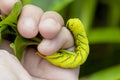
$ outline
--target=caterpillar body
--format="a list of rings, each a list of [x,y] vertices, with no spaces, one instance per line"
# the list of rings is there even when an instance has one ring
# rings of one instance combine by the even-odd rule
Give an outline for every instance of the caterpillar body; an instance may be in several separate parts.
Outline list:
[[[74,19],[69,19],[67,22],[66,26],[71,32],[72,33],[75,40],[75,50],[73,52],[66,50],[60,50],[53,54],[48,56],[44,56],[39,53],[40,52],[35,53],[37,54],[41,57],[47,60],[51,63],[57,66],[64,68],[74,68],[79,66],[85,62],[88,56],[89,52],[89,46],[88,39],[87,39],[85,31],[83,25],[79,19],[77,18],[72,18]]]

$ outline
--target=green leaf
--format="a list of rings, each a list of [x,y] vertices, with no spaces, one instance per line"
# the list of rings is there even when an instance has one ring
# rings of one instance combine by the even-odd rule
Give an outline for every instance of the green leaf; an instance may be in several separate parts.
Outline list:
[[[65,7],[65,6],[69,4],[73,1],[75,0],[22,0],[22,2],[24,5],[28,4],[32,4],[40,7],[44,10],[46,11],[51,10],[59,11]]]
[[[114,28],[99,28],[91,30],[88,34],[88,37],[90,44],[103,43],[120,43],[120,36],[119,38],[120,34],[120,29],[116,27]]]
[[[0,22],[0,26],[2,27],[4,25],[15,26],[15,24],[17,24],[18,17],[22,9],[22,3],[21,2],[17,2],[17,4],[16,2],[10,14],[4,19]]]
[[[0,15],[0,19],[3,20],[7,17],[4,15]]]
[[[1,28],[0,26],[0,44],[2,41],[2,33],[5,29],[6,30],[7,27],[6,26],[2,26]]]
[[[40,41],[40,40],[39,38],[39,42],[35,41],[34,39],[32,40],[33,39],[29,40],[31,39],[26,39],[19,35],[18,34],[15,40],[13,44],[12,42],[10,46],[12,47],[10,48],[13,48],[15,56],[20,60],[21,60],[23,52],[27,46],[32,45],[38,45]]]
[[[0,44],[2,41],[2,35],[0,31]]]
[[[120,65],[118,65],[113,67],[100,71],[95,73],[89,76],[81,78],[80,80],[120,80]]]
[[[22,8],[22,3],[21,2],[17,2],[14,6],[10,14],[6,17],[7,16],[1,16],[3,15],[0,16],[2,20],[0,23],[0,42],[2,42],[2,32],[4,31],[9,27],[10,27],[15,31],[17,32],[16,23],[17,25],[17,20]]]

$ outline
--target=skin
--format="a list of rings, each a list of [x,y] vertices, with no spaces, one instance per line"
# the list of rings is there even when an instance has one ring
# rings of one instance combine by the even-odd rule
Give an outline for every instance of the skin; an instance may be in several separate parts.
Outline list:
[[[74,46],[74,40],[69,30],[64,27],[64,21],[62,17],[57,13],[53,11],[44,12],[42,9],[36,6],[32,5],[27,5],[23,7],[18,23],[17,27],[19,32],[23,37],[28,38],[32,38],[36,36],[38,34],[42,35],[43,39],[41,43],[38,45],[37,49],[41,54],[46,55],[50,55],[55,52],[62,48],[68,49]],[[0,44],[0,73],[0,80],[42,80],[78,80],[79,71],[79,67],[74,69],[63,69],[55,66],[51,64],[45,60],[41,58],[37,55],[35,54],[36,50],[30,47],[25,50],[21,64],[12,54],[13,53],[9,46],[10,42],[6,40],[3,40],[2,44]],[[20,1],[18,0],[0,0],[0,13],[3,14],[8,15],[10,12],[15,2]],[[11,54],[9,54],[10,52]],[[10,67],[7,67],[8,66]],[[8,75],[9,74],[11,75]]]

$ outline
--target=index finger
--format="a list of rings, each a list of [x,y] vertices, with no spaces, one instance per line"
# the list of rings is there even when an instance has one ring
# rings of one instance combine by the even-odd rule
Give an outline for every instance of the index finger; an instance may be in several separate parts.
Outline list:
[[[8,15],[13,7],[13,5],[17,2],[21,0],[0,0],[0,8],[1,14],[3,14]]]

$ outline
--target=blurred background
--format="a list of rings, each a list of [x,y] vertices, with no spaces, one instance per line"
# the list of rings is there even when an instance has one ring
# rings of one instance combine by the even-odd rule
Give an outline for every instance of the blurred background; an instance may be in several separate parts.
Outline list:
[[[87,33],[90,45],[90,53],[86,62],[81,66],[80,75],[80,80],[120,80],[120,0],[30,0],[32,4],[34,4],[40,6],[44,11],[53,10],[54,10],[60,13],[63,17],[65,21],[66,22],[69,18],[73,18],[75,17],[80,18],[84,25]],[[23,3],[26,4],[27,2],[27,0]]]

